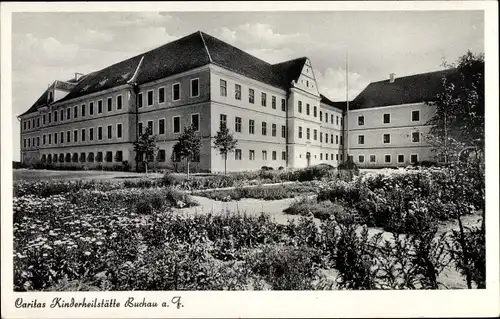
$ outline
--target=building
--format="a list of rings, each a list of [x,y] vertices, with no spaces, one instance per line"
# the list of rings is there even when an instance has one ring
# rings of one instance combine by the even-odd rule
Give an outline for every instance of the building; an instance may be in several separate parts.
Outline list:
[[[357,165],[363,167],[394,167],[405,166],[423,161],[434,161],[434,156],[431,145],[426,141],[426,136],[431,128],[428,123],[435,113],[435,109],[429,102],[433,101],[442,88],[442,78],[456,75],[455,69],[432,72],[396,78],[395,74],[391,74],[388,80],[370,83],[349,105],[347,125],[349,154]]]
[[[347,102],[333,102],[319,92],[311,61],[304,57],[276,64],[270,64],[205,33],[199,31],[180,39],[95,72],[84,75],[77,73],[73,79],[65,81],[55,81],[26,112],[19,116],[21,123],[21,161],[28,166],[42,162],[57,167],[111,167],[124,165],[125,160],[133,169],[136,163],[133,144],[148,126],[157,137],[158,154],[150,166],[169,169],[175,165],[183,165],[171,149],[186,125],[194,125],[200,134],[202,145],[199,158],[194,158],[194,168],[201,171],[224,171],[224,162],[217,150],[212,147],[214,138],[221,124],[225,124],[238,141],[237,149],[228,157],[227,168],[231,171],[255,170],[265,166],[276,168],[299,168],[322,163],[336,166],[344,160],[346,149],[343,141],[347,139],[354,161],[362,165],[379,166],[403,165],[429,157],[429,148],[420,140],[416,143],[414,133],[424,134],[427,129],[425,122],[432,110],[423,102],[432,95],[439,73],[428,77],[420,75],[373,83],[349,104],[349,114],[346,113]],[[343,127],[347,116],[348,131]]]

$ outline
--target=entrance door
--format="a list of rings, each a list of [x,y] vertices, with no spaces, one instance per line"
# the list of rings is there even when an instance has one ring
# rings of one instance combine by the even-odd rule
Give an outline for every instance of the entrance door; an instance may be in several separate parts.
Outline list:
[[[307,167],[311,166],[310,165],[311,156],[310,152],[308,152],[306,153]]]

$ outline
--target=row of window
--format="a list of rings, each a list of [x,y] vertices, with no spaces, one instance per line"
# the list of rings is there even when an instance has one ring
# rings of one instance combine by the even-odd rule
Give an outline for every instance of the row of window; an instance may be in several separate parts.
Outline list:
[[[334,142],[334,135],[330,134],[324,133],[325,141],[325,143],[329,143],[333,144]],[[303,130],[302,126],[298,126],[298,138],[301,139],[303,138]],[[311,139],[311,130],[310,128],[306,128],[306,139],[309,140]],[[318,133],[317,129],[313,129],[313,140],[317,140],[318,138]],[[335,135],[335,140],[335,144],[339,145],[339,135]],[[323,143],[323,132],[320,132],[319,135],[320,142]],[[340,136],[340,145],[343,145],[343,136]],[[330,140],[329,138],[330,135]]]
[[[410,163],[417,163],[418,161],[418,154],[411,154],[410,157]],[[405,163],[405,155],[401,154],[397,155],[397,163]],[[390,154],[386,154],[385,156],[384,154],[384,163],[392,163],[392,157]],[[365,156],[363,155],[358,155],[357,162],[361,164],[365,163]],[[376,163],[376,155],[369,155],[369,163]]]
[[[92,142],[95,139],[99,140],[103,140],[103,127],[99,126],[96,131],[96,135],[93,127],[89,128],[83,128],[79,130],[73,130],[73,134],[71,134],[71,131],[66,131],[66,135],[64,132],[56,132],[52,134],[42,134],[42,145],[52,145],[68,143],[74,142],[75,143],[80,141],[84,143],[87,139]],[[23,142],[24,148],[31,147],[40,146],[40,137],[36,137],[36,146],[35,143],[35,137],[30,138],[25,138]],[[116,127],[115,134],[118,139],[122,138],[123,134],[122,124],[117,122]],[[106,129],[106,139],[113,139],[113,125],[107,125]]]
[[[220,96],[227,97],[227,81],[220,78]],[[234,90],[234,97],[237,101],[242,99],[242,86],[236,83]],[[248,92],[248,102],[254,105],[255,101],[255,90],[249,87]],[[260,102],[261,106],[267,107],[268,100],[267,93],[261,91]],[[271,98],[271,108],[276,110],[277,106],[277,98],[273,95]],[[281,111],[286,112],[286,100],[282,98],[281,101]]]
[[[243,153],[241,149],[235,149],[235,160],[243,160]],[[255,160],[255,150],[249,150],[248,153],[248,160]],[[268,151],[266,150],[262,150],[261,152],[262,160],[268,160]],[[277,160],[277,151],[272,151],[271,154],[271,159],[273,160]],[[286,160],[286,152],[282,150],[281,155],[281,160]]]
[[[411,139],[412,143],[420,143],[420,133],[418,132],[412,132],[411,135]],[[383,134],[383,142],[384,144],[388,144],[391,143],[391,134]],[[364,145],[365,143],[365,136],[363,135],[358,135],[358,144],[360,145]]]
[[[156,128],[153,120],[147,121],[147,127],[151,134],[156,134],[161,135],[166,134],[166,118],[157,119],[158,123]],[[173,116],[172,119],[172,125],[173,133],[181,133],[181,116]],[[200,116],[197,112],[196,114],[191,114],[191,124],[197,133],[200,128]],[[144,123],[139,121],[138,126],[138,131],[139,135],[143,134],[143,129]]]
[[[57,110],[48,113],[42,114],[41,118],[42,120],[42,125],[49,124],[57,122],[64,121],[66,115],[66,120],[69,120],[87,116],[87,110],[89,116],[94,115],[96,111],[98,115],[103,113],[103,99],[97,101],[97,110],[95,110],[95,106],[94,102],[89,102],[88,107],[85,103],[57,111]],[[106,103],[107,112],[112,112],[114,107],[116,107],[116,110],[121,110],[123,106],[122,94],[115,97],[117,98],[113,104],[113,98],[109,97],[105,99]],[[37,118],[35,123],[35,117],[31,120],[24,121],[23,126],[23,130],[32,129],[30,128],[40,127],[40,118]]]
[[[123,162],[123,151],[116,151],[113,159],[113,151],[107,151],[105,152],[96,152],[94,155],[94,152],[84,153],[86,152],[77,153],[73,153],[47,154],[43,154],[41,158],[42,163],[78,163],[78,162],[82,163],[89,162],[89,163],[96,162],[113,162],[113,160],[116,162]]]
[[[166,87],[164,86],[154,90],[154,89],[144,92],[138,93],[138,108],[142,108],[145,104],[148,108],[154,105],[155,101],[159,104],[164,104],[166,101]],[[199,78],[195,78],[190,80],[190,97],[192,98],[199,97],[200,93]],[[181,98],[181,82],[172,84],[172,101],[179,101]],[[154,98],[156,94],[156,99]]]
[[[235,132],[241,133],[243,128],[242,119],[241,117],[235,117],[235,126],[234,128]],[[248,134],[255,134],[255,129],[256,125],[255,120],[248,120]],[[262,120],[261,125],[261,133],[264,137],[268,135],[268,123]],[[227,114],[220,114],[220,127],[227,127]],[[271,136],[277,136],[277,126],[275,123],[271,123]],[[281,124],[281,137],[286,139],[286,126]]]
[[[412,122],[416,122],[420,121],[420,112],[419,110],[415,110],[411,112],[411,120]],[[383,116],[383,122],[384,124],[388,124],[391,123],[391,114],[389,113],[384,113]],[[365,117],[363,116],[358,116],[358,126],[363,126],[365,123]]]

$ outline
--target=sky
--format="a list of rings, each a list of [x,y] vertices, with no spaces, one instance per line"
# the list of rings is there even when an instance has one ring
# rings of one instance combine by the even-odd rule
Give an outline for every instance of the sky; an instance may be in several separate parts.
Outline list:
[[[349,64],[349,98],[352,99],[371,82],[388,79],[390,73],[395,73],[396,77],[438,70],[442,68],[442,59],[452,63],[469,50],[475,53],[484,52],[484,17],[482,11],[445,11],[327,12],[101,12],[77,13],[12,13],[12,104],[13,160],[19,160],[19,138],[20,126],[16,116],[27,110],[54,80],[67,80],[73,77],[75,72],[87,74],[200,30],[220,39],[270,63],[275,63],[306,56],[311,60],[320,92],[334,101],[345,100],[345,58],[347,53]]]

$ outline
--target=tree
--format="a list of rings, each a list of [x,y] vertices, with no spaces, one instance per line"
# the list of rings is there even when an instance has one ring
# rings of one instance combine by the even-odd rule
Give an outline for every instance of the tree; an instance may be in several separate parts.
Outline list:
[[[151,131],[148,127],[144,133],[140,136],[137,142],[134,142],[134,150],[136,153],[136,162],[145,162],[145,168],[146,176],[148,173],[148,160],[154,157],[158,149],[156,146],[156,136],[152,135]]]
[[[190,163],[194,158],[199,157],[199,153],[201,145],[201,141],[199,136],[196,132],[196,129],[193,125],[184,127],[184,132],[179,136],[178,141],[173,147],[173,154],[178,154],[182,159],[186,159],[187,163],[187,176],[189,179],[190,167]]]
[[[446,163],[450,157],[458,158],[458,154],[466,147],[475,149],[479,153],[483,153],[485,136],[484,127],[484,115],[485,111],[484,100],[484,54],[476,55],[469,51],[459,58],[456,66],[443,61],[443,66],[449,69],[455,68],[455,72],[451,72],[442,78],[443,90],[431,104],[436,107],[436,113],[428,123],[431,127],[430,134],[427,139],[433,145],[438,156],[444,158]]]
[[[225,168],[224,173],[227,174],[227,155],[235,150],[238,140],[234,139],[233,134],[229,134],[229,130],[225,125],[221,125],[218,132],[216,134],[214,144],[214,148],[218,150],[220,154],[224,157],[225,164]]]

